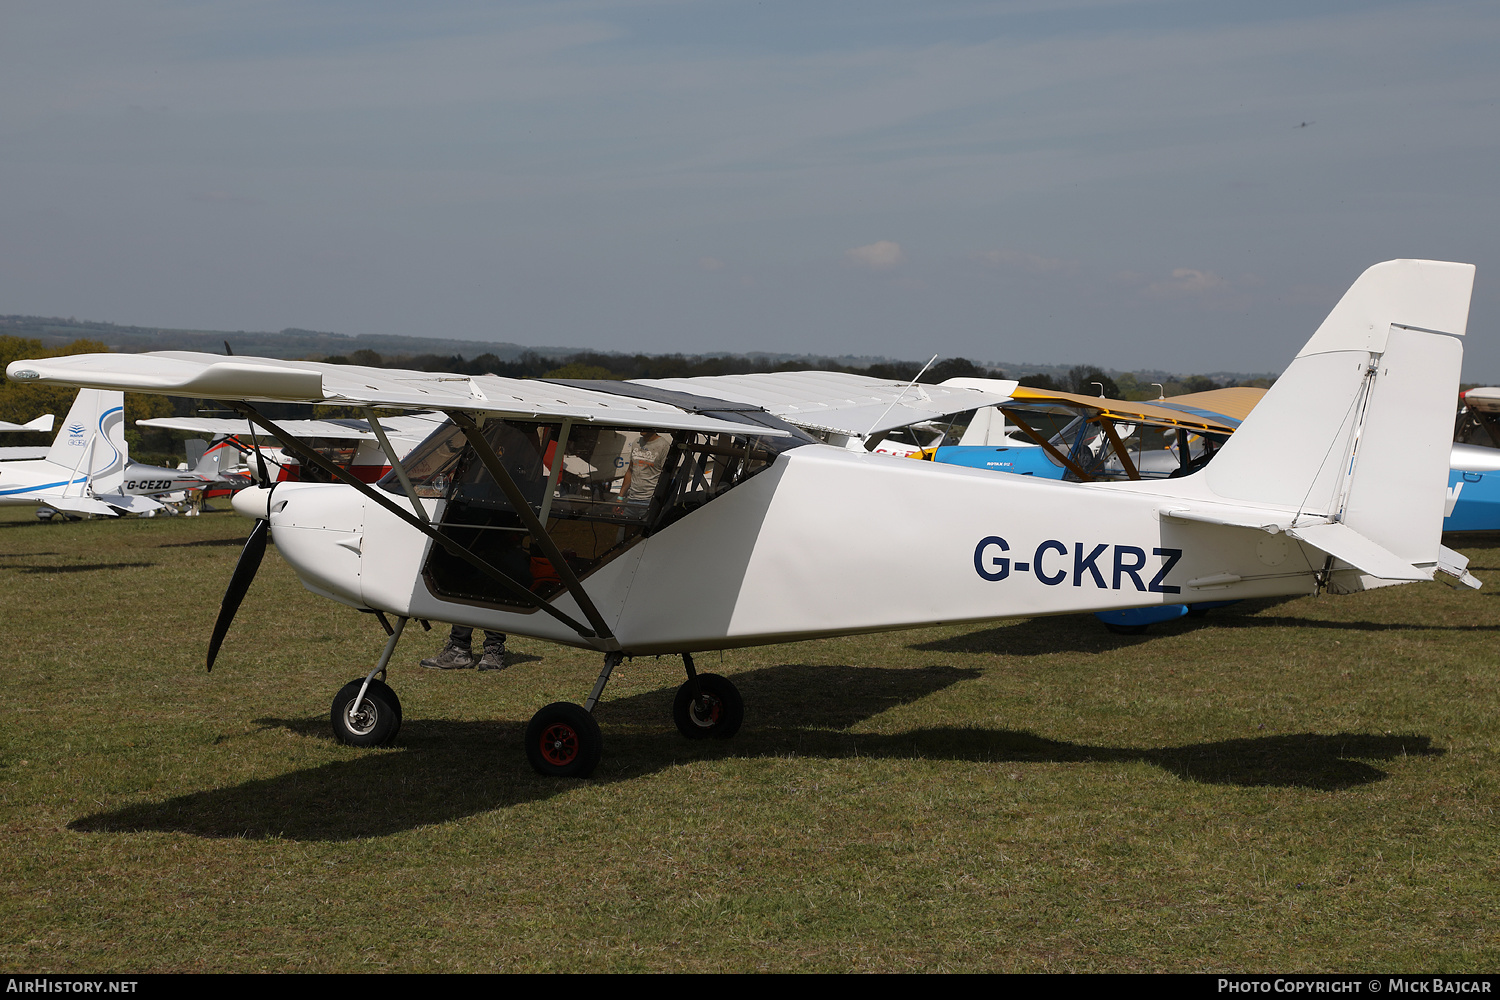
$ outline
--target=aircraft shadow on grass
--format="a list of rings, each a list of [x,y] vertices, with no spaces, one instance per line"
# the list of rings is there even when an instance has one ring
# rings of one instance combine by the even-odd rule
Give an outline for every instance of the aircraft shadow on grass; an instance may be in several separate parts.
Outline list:
[[[1387,775],[1364,760],[1441,754],[1426,736],[1285,735],[1158,748],[1098,747],[1047,739],[1028,732],[964,727],[932,727],[894,734],[851,733],[849,726],[979,676],[979,671],[938,665],[916,670],[836,666],[783,665],[734,675],[752,710],[746,728],[732,741],[688,742],[670,730],[671,688],[602,703],[597,711],[605,736],[605,757],[592,783],[628,781],[692,762],[773,757],[922,759],[990,763],[1151,763],[1190,781],[1246,786],[1286,786],[1335,791],[1380,780]],[[405,721],[394,750],[351,751],[351,759],[264,779],[80,817],[68,826],[78,832],[168,831],[207,837],[335,841],[391,834],[568,793],[582,786],[578,780],[541,778],[532,773],[521,750],[524,721],[457,722],[413,717]],[[256,720],[263,725],[331,741],[327,718]]]
[[[235,537],[208,539],[188,542],[172,543],[160,543],[155,547],[160,548],[214,547],[233,547],[242,548],[245,544],[246,539]]]
[[[106,570],[155,567],[155,562],[127,562],[80,564],[26,565],[12,564],[2,564],[0,568],[6,569],[30,575],[42,575],[90,572]]]

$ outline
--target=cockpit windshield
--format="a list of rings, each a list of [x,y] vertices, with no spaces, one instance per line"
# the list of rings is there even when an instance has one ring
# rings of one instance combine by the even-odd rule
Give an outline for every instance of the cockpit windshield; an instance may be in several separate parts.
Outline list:
[[[786,441],[754,436],[755,425],[746,425],[747,434],[720,434],[651,428],[620,428],[581,423],[546,423],[490,417],[479,433],[577,576],[585,577],[647,536],[694,511],[769,466]],[[443,501],[441,523],[446,533],[544,601],[564,588],[558,573],[458,425],[445,424],[402,463],[418,497]],[[520,609],[526,607],[471,565],[434,545],[424,571],[429,586],[444,599]],[[378,484],[391,493],[404,494],[404,488],[394,470]]]

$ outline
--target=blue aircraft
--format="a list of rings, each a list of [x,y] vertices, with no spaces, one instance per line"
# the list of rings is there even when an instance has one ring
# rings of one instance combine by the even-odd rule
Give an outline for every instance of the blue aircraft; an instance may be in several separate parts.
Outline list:
[[[1480,387],[1461,393],[1462,404],[1456,424],[1448,492],[1448,511],[1443,527],[1445,532],[1500,530],[1500,388]]]

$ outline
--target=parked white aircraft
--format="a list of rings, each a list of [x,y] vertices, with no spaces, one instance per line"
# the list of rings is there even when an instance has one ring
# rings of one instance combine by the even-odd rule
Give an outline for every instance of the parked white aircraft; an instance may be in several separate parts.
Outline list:
[[[164,507],[154,497],[203,487],[216,477],[191,470],[166,469],[130,461],[123,429],[123,392],[81,388],[52,445],[43,458],[0,462],[0,505],[37,505],[66,513],[117,516],[125,513],[152,514]]]
[[[159,508],[155,501],[127,493],[125,486],[128,452],[123,433],[123,393],[116,391],[81,389],[46,457],[38,459],[0,462],[0,505],[43,505],[70,513],[116,515],[125,512],[142,512]]]
[[[579,385],[184,353],[88,355],[11,363],[10,378],[222,399],[254,419],[292,453],[340,479],[338,484],[283,483],[239,493],[235,509],[257,519],[215,627],[210,665],[273,530],[279,550],[308,589],[353,607],[398,616],[375,669],[340,690],[330,712],[339,739],[361,745],[388,742],[401,726],[400,701],[382,675],[408,618],[430,618],[538,637],[604,652],[604,667],[583,706],[557,702],[537,712],[526,732],[527,756],[541,774],[588,775],[599,761],[603,741],[591,711],[625,655],[682,653],[688,676],[673,705],[678,729],[691,738],[732,736],[744,718],[741,697],[728,679],[696,672],[688,652],[897,628],[1207,600],[1355,591],[1422,579],[1477,587],[1464,558],[1440,545],[1451,423],[1474,271],[1469,264],[1393,260],[1363,273],[1210,465],[1181,479],[1072,483],[902,460],[823,445],[758,408],[655,388],[612,382]],[[375,487],[359,483],[257,413],[260,399],[438,409],[452,419]],[[603,437],[624,428],[670,438],[650,500],[599,494],[555,456],[591,457]],[[879,543],[895,526],[903,544]]]

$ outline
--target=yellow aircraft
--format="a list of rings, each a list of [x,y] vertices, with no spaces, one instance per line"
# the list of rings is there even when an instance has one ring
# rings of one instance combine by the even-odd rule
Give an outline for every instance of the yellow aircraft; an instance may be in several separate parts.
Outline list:
[[[1020,441],[992,416],[974,419],[958,444],[925,450],[922,456],[936,462],[1072,481],[1174,478],[1192,472],[1207,462],[1267,392],[1257,387],[1229,387],[1150,401],[1133,401],[1017,386],[1009,402],[997,405],[996,411],[1029,441]]]

